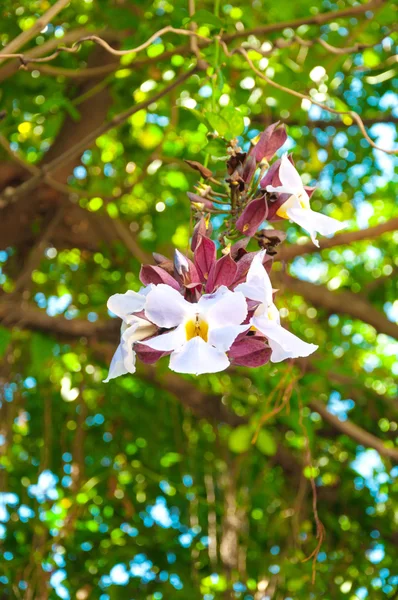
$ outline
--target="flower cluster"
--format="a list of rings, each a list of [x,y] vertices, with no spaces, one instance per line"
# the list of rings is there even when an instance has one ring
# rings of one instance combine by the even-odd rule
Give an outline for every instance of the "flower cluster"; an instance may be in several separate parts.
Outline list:
[[[173,261],[159,254],[154,254],[156,265],[145,265],[141,268],[140,279],[143,285],[140,291],[113,295],[108,302],[109,310],[122,319],[121,339],[111,363],[107,381],[126,373],[135,373],[136,356],[144,363],[154,363],[164,356],[170,355],[169,368],[175,372],[192,374],[215,373],[226,369],[230,364],[254,367],[291,358],[306,357],[316,350],[317,346],[303,341],[282,326],[278,309],[274,303],[274,293],[269,276],[276,245],[285,239],[283,233],[270,229],[258,231],[265,221],[290,219],[307,231],[317,246],[316,234],[332,234],[346,225],[310,209],[310,199],[313,189],[304,186],[290,156],[284,155],[270,166],[269,162],[286,140],[286,131],[276,123],[267,128],[248,154],[242,152],[236,142],[231,144],[227,163],[228,175],[225,184],[230,194],[215,191],[207,182],[214,182],[220,186],[210,170],[196,162],[189,162],[208,181],[197,186],[197,193],[188,195],[197,212],[198,220],[193,232],[190,257],[176,250]],[[217,259],[217,245],[211,238],[212,230],[210,219],[213,212],[226,214],[224,232],[219,236],[222,255]],[[256,238],[262,250],[247,251],[251,238]]]

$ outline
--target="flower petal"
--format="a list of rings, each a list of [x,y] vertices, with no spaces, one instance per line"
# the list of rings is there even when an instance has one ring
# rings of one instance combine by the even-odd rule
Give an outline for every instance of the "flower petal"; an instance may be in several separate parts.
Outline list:
[[[112,379],[116,378],[127,373],[128,372],[124,365],[124,359],[122,347],[122,344],[119,344],[113,356],[108,373],[107,378],[103,380],[104,383],[108,382]]]
[[[243,325],[227,325],[223,327],[216,328],[209,331],[208,343],[214,346],[219,350],[224,352],[228,351],[237,337],[242,333],[248,330],[251,324],[248,323]]]
[[[145,312],[148,319],[160,327],[171,328],[180,325],[187,314],[191,314],[193,305],[187,302],[178,291],[165,284],[161,284],[157,286],[148,294],[146,303]]]
[[[243,293],[246,298],[268,304],[272,304],[272,285],[268,274],[263,265],[263,262],[266,251],[258,252],[252,261],[247,276],[246,282],[238,285],[235,289],[235,291],[239,291]]]
[[[272,349],[271,362],[277,363],[289,358],[305,357],[308,356],[318,349],[317,345],[307,343],[302,340],[278,324],[265,318],[259,317],[253,317],[252,324],[267,337],[269,345]]]
[[[298,192],[303,191],[303,183],[299,174],[296,169],[292,163],[289,158],[287,153],[282,156],[279,171],[278,173],[282,186],[288,187],[293,189]]]
[[[155,334],[158,328],[154,325],[145,319],[132,315],[130,322],[131,326],[123,332],[123,335],[128,331],[129,342],[133,343],[138,342]]]
[[[247,304],[244,295],[239,292],[233,292],[229,290],[224,286],[221,286],[215,293],[202,296],[197,304],[200,312],[209,325],[209,330],[227,325],[240,325],[245,319],[247,315]]]
[[[185,325],[181,325],[174,330],[160,335],[152,338],[141,343],[145,345],[155,350],[163,351],[165,352],[175,350],[179,350],[183,346],[186,341]]]
[[[198,375],[206,373],[213,373],[222,371],[229,367],[230,363],[225,353],[218,350],[206,342],[201,337],[196,336],[186,343],[179,352],[172,352],[169,366],[171,370],[181,373],[186,373]]]
[[[145,295],[130,290],[123,294],[114,294],[108,299],[107,306],[109,310],[120,318],[126,320],[127,316],[140,311],[144,308],[146,300]]]
[[[112,379],[128,373],[134,374],[136,370],[135,365],[135,361],[136,357],[133,348],[133,338],[137,329],[137,324],[135,324],[125,329],[125,330],[121,337],[121,341],[112,359],[110,366],[108,375],[104,382],[107,382]]]
[[[320,233],[322,235],[331,235],[347,226],[346,222],[341,222],[335,219],[309,209],[305,209],[296,207],[287,208],[286,213],[291,220],[299,225],[309,233],[314,244],[319,248],[319,243],[316,238],[316,232]]]

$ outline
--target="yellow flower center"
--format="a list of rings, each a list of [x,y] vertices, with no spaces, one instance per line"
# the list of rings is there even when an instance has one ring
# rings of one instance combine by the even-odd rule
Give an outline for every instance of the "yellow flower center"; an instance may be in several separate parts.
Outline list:
[[[276,214],[280,217],[285,219],[289,219],[289,217],[287,213],[287,209],[291,207],[294,196],[292,196],[277,210]],[[303,195],[299,195],[295,197],[298,199],[301,208],[305,209],[309,208],[308,202],[307,198],[303,197]]]
[[[195,337],[201,337],[206,343],[208,340],[208,330],[209,328],[208,323],[200,319],[198,315],[196,315],[196,319],[194,320],[187,321],[185,325],[187,341],[188,341]]]

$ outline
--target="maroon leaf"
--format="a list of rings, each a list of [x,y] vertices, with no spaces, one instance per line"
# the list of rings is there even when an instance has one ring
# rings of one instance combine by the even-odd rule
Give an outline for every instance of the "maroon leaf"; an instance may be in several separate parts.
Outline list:
[[[214,242],[207,237],[201,235],[199,241],[196,246],[194,254],[194,262],[200,278],[202,282],[207,281],[213,264],[216,260],[216,247]]]
[[[152,364],[156,362],[161,358],[171,353],[165,352],[155,350],[143,344],[135,343],[134,345],[134,349],[140,361],[146,364]]]
[[[195,225],[191,242],[191,251],[195,251],[197,245],[202,235],[203,236],[210,235],[212,230],[210,223],[207,223],[206,217],[202,217],[199,222]]]
[[[230,251],[232,258],[237,259],[244,255],[246,252],[245,250],[247,245],[250,240],[250,237],[245,237],[237,242],[231,246],[231,250]]]
[[[271,349],[261,340],[253,336],[246,335],[243,339],[235,341],[229,351],[229,357],[235,365],[251,367],[256,367],[264,365],[269,361],[271,354]]]
[[[236,224],[237,229],[249,237],[253,236],[259,227],[266,218],[266,207],[265,198],[261,197],[252,201],[247,205],[242,214],[237,221]]]
[[[279,158],[271,166],[263,178],[260,182],[260,187],[265,190],[268,185],[276,186],[281,184],[278,176],[279,167],[281,162]]]
[[[237,270],[237,265],[229,254],[225,255],[214,263],[210,271],[206,286],[206,292],[211,293],[217,288],[223,285],[229,287],[233,282],[236,276]]]
[[[251,181],[257,168],[257,165],[256,160],[254,156],[250,156],[245,160],[242,176],[243,179],[246,184],[249,184]]]
[[[180,288],[179,283],[166,271],[159,266],[147,265],[142,265],[140,273],[140,278],[141,282],[145,285],[154,284],[156,285],[161,284],[166,284],[172,287],[177,290],[181,289]]]
[[[173,275],[174,271],[174,266],[173,261],[172,261],[166,257],[161,254],[157,253],[153,253],[153,257],[158,266],[165,270],[166,271],[171,275]]]
[[[213,174],[211,170],[204,166],[200,163],[196,161],[186,160],[185,158],[184,162],[187,163],[190,167],[199,172],[204,179],[206,179],[210,177],[212,177]]]
[[[250,155],[254,157],[258,164],[260,162],[265,158],[268,162],[273,157],[278,149],[285,143],[287,136],[284,125],[277,129],[279,122],[278,121],[265,129],[256,145],[251,150]]]

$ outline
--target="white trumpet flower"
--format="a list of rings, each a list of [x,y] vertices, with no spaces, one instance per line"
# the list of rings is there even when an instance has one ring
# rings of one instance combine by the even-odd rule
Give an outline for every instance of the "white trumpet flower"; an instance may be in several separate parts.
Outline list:
[[[239,292],[232,292],[222,285],[215,293],[202,296],[197,303],[188,303],[179,292],[167,285],[159,284],[148,294],[145,309],[145,314],[149,320],[162,328],[175,329],[145,341],[144,344],[155,350],[166,352],[171,352],[170,361],[170,369],[176,372],[194,374],[213,373],[225,370],[230,363],[226,353],[230,348],[237,336],[249,328],[249,324],[241,325],[247,315],[247,305],[244,295]]]
[[[144,310],[147,296],[153,286],[149,286],[146,288],[142,288],[139,293],[130,290],[123,294],[116,294],[110,297],[107,304],[109,310],[123,320],[121,328],[121,338],[120,343],[112,359],[110,366],[108,375],[104,382],[128,373],[133,374],[136,370],[135,364],[136,358],[136,354],[133,348],[134,343],[142,340],[156,333],[157,327],[143,318],[139,317],[135,314]]]
[[[267,339],[272,352],[270,360],[275,363],[280,362],[289,358],[306,357],[313,353],[319,346],[307,343],[302,340],[281,326],[279,312],[273,301],[273,292],[271,282],[267,273],[263,266],[263,260],[265,251],[261,251],[255,257],[252,262],[248,272],[246,282],[238,285],[235,289],[235,292],[241,292],[249,299],[259,303],[249,324],[263,334]]]
[[[282,156],[278,176],[282,185],[278,186],[267,185],[266,190],[269,192],[273,192],[289,194],[290,196],[276,212],[279,217],[290,220],[296,223],[308,232],[314,244],[318,247],[320,246],[315,234],[330,235],[348,226],[345,222],[341,222],[335,219],[314,211],[310,207],[310,201],[308,193],[305,189],[299,174],[288,158],[287,154]]]

